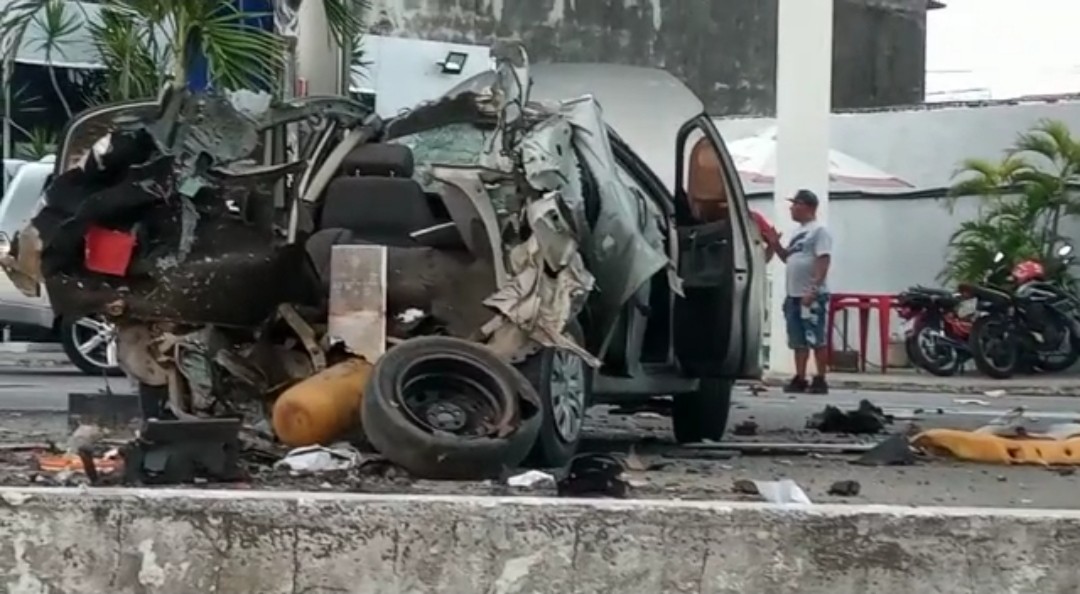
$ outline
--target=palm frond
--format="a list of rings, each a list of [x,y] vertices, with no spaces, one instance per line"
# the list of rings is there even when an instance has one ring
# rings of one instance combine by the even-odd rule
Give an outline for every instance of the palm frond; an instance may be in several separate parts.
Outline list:
[[[4,62],[12,61],[22,46],[25,35],[30,26],[51,0],[17,0],[7,5],[3,13],[0,17],[0,41],[2,41],[2,49]]]
[[[26,135],[24,142],[16,143],[14,147],[17,158],[28,160],[36,161],[55,153],[58,139],[58,135],[54,131],[42,128],[33,128]]]
[[[364,29],[365,18],[370,6],[369,0],[322,0],[332,35],[337,42],[345,47],[358,47],[359,39]]]
[[[79,19],[72,7],[64,0],[47,0],[41,12],[33,18],[33,22],[39,26],[43,36],[38,42],[39,49],[45,53],[49,62],[55,54],[65,58],[70,58],[64,52],[64,42],[70,39],[72,35],[78,32],[80,24]]]
[[[167,75],[162,67],[170,58],[158,49],[153,30],[149,21],[140,19],[131,12],[102,10],[98,21],[89,23],[92,39],[105,67],[102,94],[110,101],[120,101],[155,96],[165,82]]]

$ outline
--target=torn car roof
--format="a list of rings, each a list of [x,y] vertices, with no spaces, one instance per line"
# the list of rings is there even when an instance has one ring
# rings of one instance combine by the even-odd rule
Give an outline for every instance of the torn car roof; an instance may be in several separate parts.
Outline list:
[[[681,126],[706,110],[702,101],[676,77],[661,69],[621,65],[581,63],[537,64],[529,66],[532,78],[531,99],[535,101],[562,101],[591,94],[602,107],[605,121],[638,155],[671,190],[674,186],[675,166],[674,150],[676,137]],[[479,92],[491,86],[495,75],[491,71],[478,74],[464,81],[446,94],[452,96],[468,91]]]

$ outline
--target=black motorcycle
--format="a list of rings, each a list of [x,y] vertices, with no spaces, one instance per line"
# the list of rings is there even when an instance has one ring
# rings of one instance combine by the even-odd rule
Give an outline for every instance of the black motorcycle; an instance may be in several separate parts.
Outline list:
[[[973,359],[981,372],[992,378],[1005,379],[1022,370],[1056,372],[1071,368],[1080,358],[1080,302],[1067,287],[1047,281],[1043,264],[1029,260],[1013,266],[1011,276],[1016,288],[993,287],[986,285],[964,287],[966,291],[978,299],[977,316],[971,330],[970,344]],[[1071,260],[1072,246],[1065,245],[1056,253],[1061,260],[1054,265],[1067,266]]]

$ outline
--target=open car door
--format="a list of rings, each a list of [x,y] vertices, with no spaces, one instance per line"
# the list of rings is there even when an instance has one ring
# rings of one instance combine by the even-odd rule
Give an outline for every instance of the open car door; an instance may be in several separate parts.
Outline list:
[[[678,133],[676,151],[675,201],[678,238],[678,270],[683,282],[684,298],[677,299],[675,309],[675,353],[684,373],[692,377],[761,378],[761,345],[764,301],[765,255],[733,162],[717,130],[708,116],[703,114],[685,123]]]

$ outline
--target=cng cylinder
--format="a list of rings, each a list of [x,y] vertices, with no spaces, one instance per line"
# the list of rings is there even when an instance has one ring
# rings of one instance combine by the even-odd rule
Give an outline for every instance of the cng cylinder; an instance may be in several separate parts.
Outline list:
[[[360,410],[364,389],[374,367],[363,358],[351,358],[335,364],[307,378],[284,391],[275,402],[272,413],[272,423],[276,436],[285,444],[293,448],[318,444],[327,445],[339,439],[347,432],[360,423]]]

